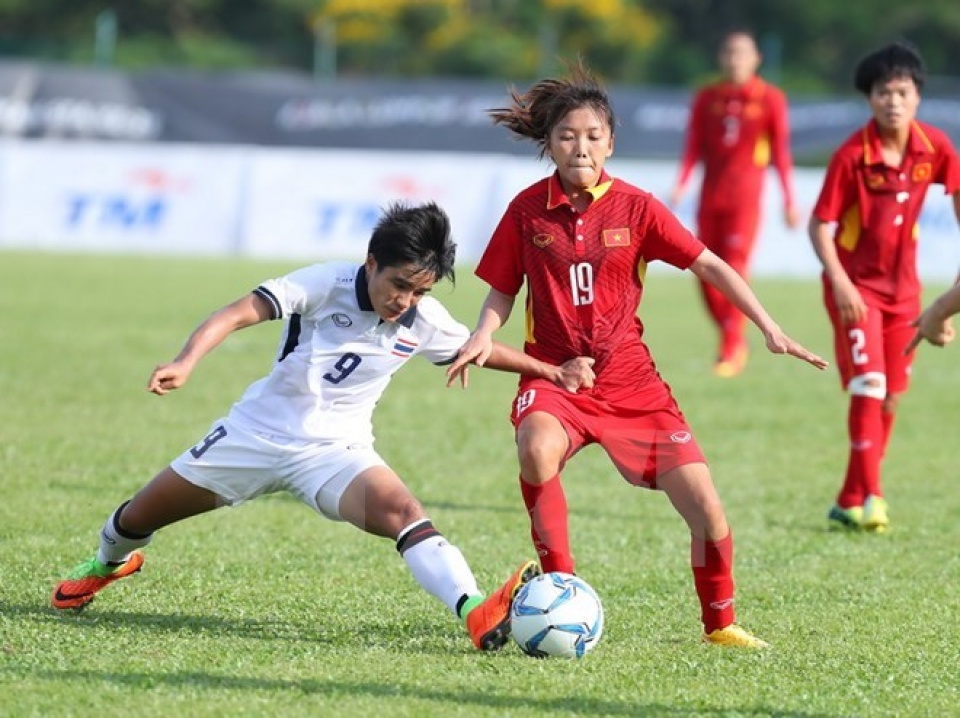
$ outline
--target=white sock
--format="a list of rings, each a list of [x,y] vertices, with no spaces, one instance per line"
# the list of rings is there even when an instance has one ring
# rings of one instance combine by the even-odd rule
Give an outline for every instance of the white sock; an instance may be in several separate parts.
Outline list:
[[[469,566],[459,549],[450,543],[427,522],[432,534],[408,546],[403,546],[404,540],[412,529],[424,527],[424,522],[418,522],[401,532],[398,543],[402,555],[417,582],[429,593],[439,599],[457,616],[457,605],[464,596],[480,595],[476,580]]]
[[[126,531],[119,526],[118,518],[124,507],[130,502],[124,502],[107,520],[101,531],[97,560],[106,565],[123,563],[134,550],[150,544],[153,534],[139,535]]]

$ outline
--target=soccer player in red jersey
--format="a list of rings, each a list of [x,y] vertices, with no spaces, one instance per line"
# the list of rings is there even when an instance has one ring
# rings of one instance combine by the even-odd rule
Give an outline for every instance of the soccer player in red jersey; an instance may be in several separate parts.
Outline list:
[[[895,42],[865,57],[856,68],[854,86],[867,97],[873,118],[845,141],[833,154],[809,226],[810,239],[823,266],[824,301],[834,332],[834,342],[842,386],[851,395],[848,414],[849,456],[844,483],[828,516],[831,527],[885,531],[889,523],[887,506],[881,487],[881,464],[890,436],[900,395],[907,389],[912,355],[913,323],[919,312],[921,288],[916,268],[917,222],[928,186],[941,183],[953,198],[955,212],[960,219],[960,160],[945,133],[915,119],[925,75],[922,58],[912,46]]]
[[[761,329],[770,352],[793,355],[821,368],[827,364],[785,335],[759,302],[744,280],[686,229],[654,196],[607,174],[603,166],[613,151],[616,120],[608,95],[581,65],[570,79],[544,79],[522,94],[512,92],[512,107],[490,111],[493,119],[519,137],[533,140],[557,167],[555,173],[520,192],[509,204],[475,272],[491,286],[475,330],[448,371],[451,383],[471,361],[484,364],[494,333],[507,319],[525,279],[527,284],[525,353],[545,361],[581,356],[594,358],[594,387],[573,392],[554,391],[547,382],[521,380],[511,416],[516,431],[522,496],[531,520],[531,534],[544,571],[575,572],[568,532],[567,503],[559,474],[566,462],[584,446],[599,442],[627,483],[664,491],[690,528],[694,582],[701,604],[705,641],[760,648],[766,644],[735,624],[731,534],[705,459],[667,384],[662,379],[642,338],[643,326],[636,314],[644,289],[646,264],[657,259],[693,273],[722,291]]]
[[[756,75],[762,57],[751,34],[741,29],[725,34],[718,57],[723,79],[699,90],[694,97],[679,173],[669,201],[671,207],[677,208],[696,163],[703,163],[703,176],[696,219],[699,239],[746,279],[758,228],[763,187],[768,165],[772,163],[779,175],[784,199],[784,218],[788,227],[795,228],[800,221],[793,188],[787,105],[784,93]],[[719,377],[733,377],[742,371],[748,358],[748,348],[744,336],[745,318],[734,302],[708,282],[700,281],[700,288],[709,314],[721,334],[714,371]]]

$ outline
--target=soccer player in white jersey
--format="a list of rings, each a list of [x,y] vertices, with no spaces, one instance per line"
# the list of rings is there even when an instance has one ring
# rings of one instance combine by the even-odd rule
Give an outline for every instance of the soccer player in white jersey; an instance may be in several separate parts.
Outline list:
[[[96,556],[80,564],[53,590],[53,607],[78,610],[91,602],[97,592],[114,581],[141,570],[144,548],[161,527],[225,505],[235,505],[265,493],[286,490],[328,519],[346,521],[369,533],[391,539],[419,584],[463,619],[474,645],[481,650],[497,650],[508,640],[510,602],[521,585],[540,572],[535,561],[524,562],[497,591],[484,598],[462,553],[438,532],[411,491],[373,449],[372,412],[394,373],[417,354],[439,365],[453,361],[470,332],[427,294],[435,282],[453,276],[455,251],[447,215],[434,203],[417,206],[398,204],[389,207],[372,232],[365,263],[331,262],[313,265],[261,284],[253,292],[216,311],[193,332],[174,361],[155,367],[146,388],[161,396],[184,385],[198,361],[234,331],[268,320],[285,319],[287,327],[271,374],[251,385],[225,418],[215,421],[205,437],[174,460],[105,521]],[[549,379],[571,391],[593,384],[592,360],[578,357],[557,368],[500,344],[486,366]]]

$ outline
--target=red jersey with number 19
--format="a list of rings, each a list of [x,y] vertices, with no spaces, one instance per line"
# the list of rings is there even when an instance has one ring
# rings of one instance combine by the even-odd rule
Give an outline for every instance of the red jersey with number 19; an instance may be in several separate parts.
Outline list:
[[[642,340],[643,326],[636,314],[642,296],[646,265],[657,259],[684,270],[689,267],[705,247],[664,205],[650,194],[604,173],[598,185],[591,190],[592,202],[582,214],[571,205],[555,173],[520,192],[509,205],[479,263],[475,273],[497,291],[515,297],[527,279],[525,352],[543,361],[558,364],[578,356],[594,357],[597,380],[593,393],[612,398],[633,391],[656,376],[656,369]]]

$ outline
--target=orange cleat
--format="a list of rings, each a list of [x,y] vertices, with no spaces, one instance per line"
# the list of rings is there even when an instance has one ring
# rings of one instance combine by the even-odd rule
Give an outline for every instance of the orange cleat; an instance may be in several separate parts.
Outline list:
[[[483,651],[496,651],[503,647],[509,639],[510,631],[510,609],[514,598],[522,586],[541,573],[539,565],[533,561],[527,561],[514,572],[503,585],[467,614],[466,621],[467,629],[476,648]]]
[[[144,554],[140,551],[133,551],[124,563],[115,567],[107,566],[92,558],[78,565],[66,578],[58,584],[51,598],[51,604],[58,609],[81,609],[90,603],[98,592],[116,580],[132,575],[140,570],[144,561]]]

